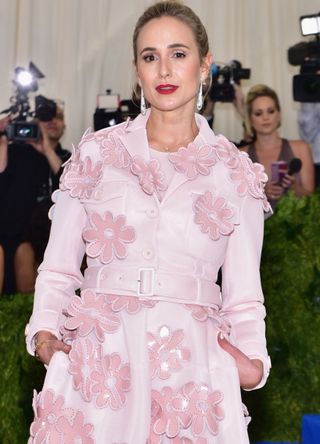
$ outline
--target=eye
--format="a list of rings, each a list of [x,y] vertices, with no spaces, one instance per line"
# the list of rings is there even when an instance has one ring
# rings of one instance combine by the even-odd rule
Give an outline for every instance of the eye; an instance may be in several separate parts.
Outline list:
[[[147,54],[143,56],[143,60],[148,63],[148,62],[152,62],[152,61],[156,60],[156,58],[154,54]]]
[[[174,52],[173,55],[174,58],[185,58],[186,56],[185,52],[181,50],[178,50]]]

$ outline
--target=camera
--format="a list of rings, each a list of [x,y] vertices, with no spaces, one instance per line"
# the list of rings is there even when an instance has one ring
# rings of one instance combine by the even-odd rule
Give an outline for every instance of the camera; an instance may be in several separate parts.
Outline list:
[[[242,68],[242,64],[238,60],[233,60],[228,64],[221,66],[214,64],[212,66],[212,85],[209,94],[211,100],[217,102],[233,102],[235,97],[235,93],[233,85],[235,83],[239,84],[242,79],[250,79],[251,70],[247,68]]]
[[[41,121],[50,121],[56,116],[57,110],[57,106],[55,102],[41,95],[35,96],[35,109],[32,113],[30,110],[29,97],[29,93],[38,89],[37,79],[45,77],[38,68],[31,62],[30,62],[28,71],[20,67],[15,68],[15,77],[13,82],[16,87],[15,95],[9,100],[12,104],[9,108],[2,111],[1,114],[5,113],[9,113],[14,116],[9,125],[5,128],[5,133],[10,141],[15,141],[20,143],[26,141],[34,141],[39,139],[40,135],[39,125],[31,120],[35,117]]]
[[[293,97],[295,101],[302,102],[309,102],[311,103],[320,102],[320,17],[320,13],[317,14],[304,16],[300,17],[300,23],[301,31],[304,36],[311,35],[315,35],[314,39],[307,42],[301,42],[294,45],[288,49],[288,60],[290,64],[295,66],[300,65],[300,74],[295,75],[293,78]]]

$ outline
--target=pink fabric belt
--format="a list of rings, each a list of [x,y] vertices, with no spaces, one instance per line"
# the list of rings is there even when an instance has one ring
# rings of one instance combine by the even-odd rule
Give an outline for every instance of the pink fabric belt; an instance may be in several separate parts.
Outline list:
[[[194,277],[189,275],[172,273],[151,268],[112,267],[107,265],[103,267],[90,267],[86,269],[82,289],[94,289],[96,292],[139,297],[144,299],[161,300],[189,304],[195,304],[217,308],[221,307],[220,287],[211,281]]]

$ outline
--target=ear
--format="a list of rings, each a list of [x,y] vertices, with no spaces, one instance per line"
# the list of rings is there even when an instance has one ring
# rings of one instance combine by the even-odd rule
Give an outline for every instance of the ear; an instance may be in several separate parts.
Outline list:
[[[211,66],[213,62],[213,57],[211,53],[208,53],[202,60],[201,66],[200,68],[201,76],[201,80],[204,81],[209,76],[211,68]]]
[[[141,87],[141,83],[138,72],[137,65],[134,61],[133,59],[132,63],[134,72],[135,72],[137,82],[140,87]]]

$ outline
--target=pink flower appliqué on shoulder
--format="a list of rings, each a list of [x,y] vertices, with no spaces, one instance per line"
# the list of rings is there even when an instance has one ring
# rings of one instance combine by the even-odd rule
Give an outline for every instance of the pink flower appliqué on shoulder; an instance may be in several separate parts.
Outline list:
[[[204,384],[197,385],[192,382],[185,385],[181,391],[182,397],[180,401],[182,403],[188,402],[188,411],[192,416],[192,421],[191,430],[195,437],[204,433],[206,428],[214,435],[218,435],[218,422],[224,420],[224,412],[220,404],[224,398],[220,391],[216,391],[210,392],[207,386]]]
[[[172,389],[169,387],[164,387],[160,391],[152,390],[152,405],[155,412],[152,419],[152,432],[157,435],[161,435],[165,433],[167,437],[172,438],[176,437],[182,428],[188,428],[192,418],[188,411],[185,410],[180,402],[178,410],[174,401],[177,395],[173,393]]]
[[[84,340],[80,339],[73,342],[71,350],[69,354],[69,359],[70,361],[68,371],[73,377],[73,385],[75,390],[79,390],[82,396],[85,401],[91,401],[92,397],[92,393],[91,389],[92,385],[92,381],[90,378],[90,373],[97,368],[97,363],[101,361],[101,346],[95,347],[93,341],[88,338]]]
[[[169,155],[169,159],[173,164],[177,171],[186,175],[188,179],[192,180],[196,178],[199,174],[206,175],[210,174],[210,167],[216,163],[216,159],[213,152],[211,145],[204,145],[199,147],[193,143],[191,143],[186,147],[181,147],[176,153],[172,153]]]
[[[190,350],[182,346],[183,341],[185,336],[183,330],[177,330],[171,333],[170,328],[164,325],[159,328],[157,336],[147,332],[147,338],[151,371],[151,378],[157,376],[162,379],[168,379],[171,375],[172,372],[180,370],[182,367],[181,363],[184,361],[189,361],[191,357]]]
[[[85,198],[89,199],[91,196],[94,189],[100,181],[102,176],[102,162],[98,161],[93,167],[92,161],[89,157],[85,157],[84,161],[79,161],[78,165],[71,163],[70,168],[66,170],[66,171],[61,180],[62,189],[66,189],[70,190],[70,195],[73,197]]]
[[[63,436],[63,444],[73,444],[77,443],[86,444],[94,444],[94,439],[90,436],[93,431],[93,425],[88,423],[86,425],[84,421],[84,414],[78,410],[72,422],[68,421],[65,417],[60,417],[57,422],[57,428],[62,432]]]
[[[138,176],[139,182],[141,187],[145,193],[151,195],[155,192],[164,191],[167,189],[167,185],[165,181],[164,176],[160,168],[160,165],[157,159],[152,159],[146,163],[140,156],[135,156],[131,165],[131,170],[134,175]]]
[[[81,298],[75,295],[71,298],[71,302],[67,308],[67,312],[71,317],[66,320],[65,324],[65,328],[71,330],[78,328],[78,332],[79,336],[86,336],[93,330],[99,342],[104,342],[104,333],[112,333],[118,330],[120,323],[119,316],[112,311],[106,301],[104,295],[96,294],[92,291],[87,289],[82,292]]]
[[[45,442],[60,443],[60,433],[56,426],[59,417],[64,417],[69,420],[73,417],[74,413],[73,409],[63,408],[64,402],[64,397],[61,395],[55,396],[54,391],[50,389],[38,394],[40,395],[35,397],[37,398],[34,406],[35,414],[35,418],[30,428],[30,434],[33,439],[32,444],[42,444]]]
[[[120,135],[124,134],[124,132],[121,128],[108,132],[106,136],[101,142],[101,154],[103,161],[105,165],[112,165],[117,168],[127,168],[130,164],[131,159],[129,154],[126,149],[121,142],[119,138]]]
[[[100,257],[101,262],[105,264],[111,263],[115,256],[119,259],[124,259],[127,255],[127,249],[125,244],[133,242],[136,237],[134,228],[130,226],[125,225],[126,221],[126,216],[121,215],[114,217],[111,212],[107,211],[104,216],[94,213],[89,216],[89,221],[92,228],[86,229],[83,232],[83,239],[90,243],[86,248],[86,253],[91,257]]]
[[[124,393],[130,391],[130,367],[129,363],[122,364],[122,362],[119,354],[113,352],[113,354],[105,356],[99,364],[98,370],[91,372],[91,378],[93,382],[92,392],[97,395],[95,401],[97,407],[102,408],[108,406],[114,410],[118,410],[124,405],[126,397]]]
[[[228,207],[227,201],[222,197],[214,197],[210,191],[206,191],[205,194],[197,198],[193,204],[193,208],[195,212],[195,223],[201,225],[201,230],[203,233],[207,233],[212,240],[217,240],[220,238],[220,234],[227,235],[233,231],[234,227],[233,223],[229,221],[233,217],[234,213],[232,209]]]
[[[236,190],[241,197],[248,193],[254,197],[263,199],[265,195],[264,192],[264,185],[267,181],[268,177],[262,165],[258,163],[252,163],[252,162],[247,153],[240,153],[240,162],[237,168],[230,173],[230,176],[232,180],[238,183]]]
[[[223,161],[226,166],[230,168],[236,168],[239,163],[239,159],[240,151],[227,139],[223,135],[219,135],[214,146],[215,153],[220,160]]]
[[[106,300],[111,306],[112,311],[117,312],[121,311],[125,309],[129,314],[135,314],[139,312],[143,306],[146,307],[151,308],[156,305],[156,301],[145,300],[132,296],[106,295]]]

